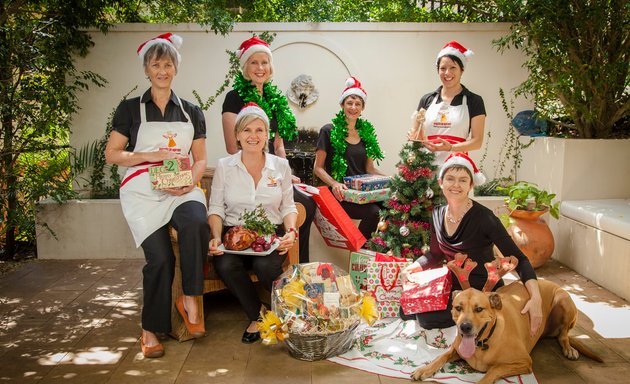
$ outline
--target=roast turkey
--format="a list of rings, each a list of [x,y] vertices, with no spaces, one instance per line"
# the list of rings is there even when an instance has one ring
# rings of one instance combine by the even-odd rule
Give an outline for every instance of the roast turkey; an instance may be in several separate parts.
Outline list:
[[[257,233],[251,230],[245,228],[241,226],[234,226],[227,231],[224,236],[223,241],[224,247],[229,250],[241,251],[250,247],[254,242],[257,236]]]

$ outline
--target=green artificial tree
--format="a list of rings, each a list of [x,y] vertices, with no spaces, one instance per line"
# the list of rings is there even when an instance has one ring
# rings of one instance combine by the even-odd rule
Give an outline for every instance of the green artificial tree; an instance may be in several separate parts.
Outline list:
[[[385,209],[381,211],[381,220],[369,243],[371,250],[416,260],[429,247],[431,212],[434,204],[440,199],[439,188],[436,177],[437,167],[433,164],[435,157],[433,153],[427,150],[418,142],[407,142],[400,152],[400,160],[397,164],[397,173],[392,179],[389,185],[391,192],[390,199],[385,202]]]

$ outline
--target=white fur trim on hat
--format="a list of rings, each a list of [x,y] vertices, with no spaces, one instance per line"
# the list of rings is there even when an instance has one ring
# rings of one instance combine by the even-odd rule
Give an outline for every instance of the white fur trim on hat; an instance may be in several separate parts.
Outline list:
[[[441,180],[446,170],[454,166],[463,166],[469,170],[473,177],[473,184],[477,186],[485,183],[486,179],[485,175],[478,170],[475,164],[471,158],[467,155],[463,153],[456,152],[449,155],[440,169],[438,177]]]
[[[263,109],[255,103],[251,102],[246,104],[236,116],[236,124],[238,124],[241,119],[248,115],[255,115],[261,119],[265,122],[268,130],[270,125],[269,119]]]
[[[468,59],[469,58],[474,55],[473,51],[466,48],[460,44],[456,41],[451,41],[444,46],[437,55],[436,62],[439,62],[440,58],[446,55],[452,55],[459,58],[463,64],[466,64]]]
[[[367,101],[367,94],[365,90],[361,86],[361,82],[354,77],[349,77],[345,83],[346,88],[344,90],[341,95],[339,103],[342,104],[347,97],[351,95],[359,96],[363,101],[364,105]]]
[[[267,42],[255,36],[244,41],[240,46],[236,53],[239,58],[240,63],[242,72],[245,73],[245,66],[248,60],[254,53],[263,52],[267,54],[269,58],[270,63],[272,63],[272,53]]]
[[[169,45],[174,48],[177,55],[177,65],[181,64],[181,56],[179,50],[183,43],[183,39],[181,36],[168,32],[167,32],[145,42],[140,45],[137,50],[137,53],[142,62],[146,53],[151,47],[159,43],[164,43]]]

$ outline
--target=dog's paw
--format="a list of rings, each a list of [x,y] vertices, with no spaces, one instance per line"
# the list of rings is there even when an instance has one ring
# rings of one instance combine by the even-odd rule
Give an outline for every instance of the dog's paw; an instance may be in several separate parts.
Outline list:
[[[563,354],[567,359],[572,360],[576,360],[579,358],[579,354],[578,350],[570,346],[566,347],[568,348],[563,348]]]
[[[436,373],[427,367],[429,366],[425,366],[420,368],[419,368],[414,371],[411,376],[411,379],[415,381],[422,381],[433,376]]]

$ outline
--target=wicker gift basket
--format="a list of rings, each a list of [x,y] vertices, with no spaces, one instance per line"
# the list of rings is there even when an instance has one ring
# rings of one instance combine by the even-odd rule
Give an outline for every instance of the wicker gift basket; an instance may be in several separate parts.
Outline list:
[[[346,272],[329,263],[307,263],[293,266],[277,279],[274,283],[272,294],[272,310],[263,314],[259,326],[264,344],[272,344],[278,341],[285,341],[291,356],[301,360],[312,361],[324,359],[342,354],[351,349],[355,339],[355,330],[362,319],[372,324],[378,316],[373,298],[368,295],[361,295]]]

